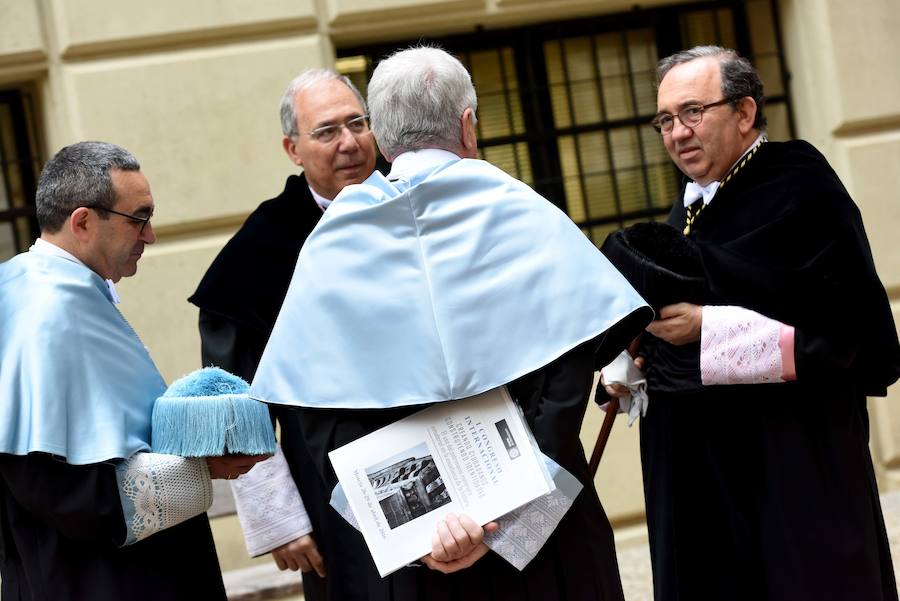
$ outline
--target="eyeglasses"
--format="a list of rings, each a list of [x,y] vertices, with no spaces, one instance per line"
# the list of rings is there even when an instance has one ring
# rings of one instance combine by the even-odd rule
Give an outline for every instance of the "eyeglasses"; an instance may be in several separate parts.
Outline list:
[[[139,234],[143,232],[145,226],[149,223],[152,218],[152,214],[146,217],[139,216],[120,212],[107,208],[99,206],[87,205],[84,207],[87,208],[102,211],[125,217],[135,224],[135,225],[140,224],[139,230]]]
[[[719,101],[703,105],[689,105],[684,107],[675,115],[667,113],[661,113],[656,115],[650,123],[661,134],[670,134],[674,128],[674,121],[676,116],[684,126],[691,128],[698,126],[702,121],[704,111],[731,102],[732,98],[725,98]]]
[[[345,128],[355,135],[363,134],[369,132],[368,119],[368,115],[362,115],[348,120],[342,124],[327,125],[316,128],[308,132],[308,135],[315,141],[326,144],[335,141],[340,137],[343,128]]]

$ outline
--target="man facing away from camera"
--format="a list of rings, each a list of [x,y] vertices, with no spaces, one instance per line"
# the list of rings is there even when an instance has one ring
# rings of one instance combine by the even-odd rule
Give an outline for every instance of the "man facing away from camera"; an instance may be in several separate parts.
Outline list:
[[[327,452],[433,403],[468,397],[504,385],[522,409],[542,451],[586,485],[543,548],[521,572],[483,545],[481,526],[462,516],[445,516],[422,567],[406,567],[382,579],[368,556],[366,570],[354,576],[365,593],[356,598],[376,601],[460,598],[479,600],[534,598],[619,600],[623,598],[610,525],[593,487],[579,438],[596,357],[612,358],[650,321],[651,311],[566,215],[519,181],[476,157],[476,95],[468,72],[458,60],[438,48],[416,48],[396,53],[377,65],[368,88],[373,131],[384,156],[393,163],[387,178],[376,172],[362,184],[344,188],[305,244],[280,314],[254,380],[250,395],[269,402],[301,407],[300,426],[322,480],[330,491],[337,483]]]

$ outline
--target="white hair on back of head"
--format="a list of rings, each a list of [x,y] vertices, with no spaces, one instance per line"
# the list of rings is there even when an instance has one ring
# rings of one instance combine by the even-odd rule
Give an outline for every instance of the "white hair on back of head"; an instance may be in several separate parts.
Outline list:
[[[441,49],[432,47],[416,47],[397,52],[379,63],[374,72],[368,86],[368,96],[372,129],[382,151],[390,160],[404,152],[430,148],[440,148],[456,152],[461,147],[461,117],[466,108],[477,109],[477,97],[469,73],[458,59]]]
[[[364,114],[366,110],[366,103],[364,98],[349,78],[330,69],[320,68],[316,69],[310,69],[302,72],[291,81],[282,96],[280,104],[280,116],[282,130],[285,136],[294,139],[299,135],[298,127],[299,117],[296,111],[294,99],[298,92],[309,89],[323,82],[330,81],[338,81],[347,85],[357,98]]]

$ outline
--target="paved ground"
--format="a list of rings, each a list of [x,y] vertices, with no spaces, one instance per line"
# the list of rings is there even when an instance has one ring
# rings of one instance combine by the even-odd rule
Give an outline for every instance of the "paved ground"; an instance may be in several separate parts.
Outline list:
[[[642,544],[618,550],[617,554],[624,592],[627,601],[653,601],[652,586],[652,579],[650,567],[649,549],[646,544]]]
[[[291,583],[295,586],[299,575],[288,573],[278,573],[272,564],[226,574],[226,586],[229,592],[229,598],[235,601],[256,601],[264,599],[280,599],[284,601],[302,601],[302,596],[290,596]],[[653,601],[651,573],[648,548],[646,544],[627,544],[618,549],[618,559],[626,601]],[[900,491],[882,495],[882,506],[891,547],[895,573],[900,573],[900,495]]]

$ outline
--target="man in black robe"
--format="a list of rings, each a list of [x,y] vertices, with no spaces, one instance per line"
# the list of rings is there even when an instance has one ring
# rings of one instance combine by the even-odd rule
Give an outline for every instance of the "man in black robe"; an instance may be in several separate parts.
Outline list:
[[[278,403],[299,399],[302,432],[328,491],[338,483],[327,453],[424,407],[423,403],[478,394],[478,386],[505,385],[520,406],[541,450],[586,485],[553,534],[522,572],[480,545],[463,557],[426,557],[428,567],[406,567],[381,579],[365,547],[357,561],[366,568],[352,575],[357,600],[392,601],[555,599],[623,600],[611,528],[592,483],[579,436],[597,355],[610,359],[650,321],[650,311],[567,217],[523,184],[476,158],[475,93],[469,74],[459,61],[437,48],[417,48],[398,53],[380,63],[369,85],[370,110],[382,154],[393,162],[390,176],[373,175],[361,186],[345,190],[301,251],[298,267],[252,386],[259,398]],[[421,390],[441,380],[433,371],[468,375],[450,387],[457,396],[435,396]],[[420,217],[415,228],[398,225],[390,219],[411,212]],[[445,308],[436,326],[419,315],[435,316],[431,298]],[[516,332],[493,333],[503,319],[514,319]],[[451,340],[464,336],[459,345],[434,341],[434,331]],[[319,390],[301,390],[300,381],[329,390],[333,398]],[[328,323],[322,335],[307,334]],[[382,189],[391,191],[388,199],[377,196]],[[536,224],[534,213],[547,218]],[[427,294],[411,293],[408,285]]]
[[[281,110],[284,150],[292,162],[304,170],[301,175],[289,175],[282,194],[261,204],[217,256],[189,301],[200,307],[199,321],[203,366],[216,365],[251,381],[279,311],[294,270],[300,248],[332,200],[344,186],[362,181],[374,171],[376,149],[366,121],[364,100],[349,79],[326,69],[301,72],[290,84],[282,97]],[[256,556],[271,551],[279,569],[302,570],[305,597],[311,601],[348,598],[351,594],[345,573],[356,571],[352,544],[356,534],[328,504],[330,488],[326,489],[312,463],[299,428],[297,412],[273,406],[272,413],[280,425],[280,442],[289,472],[278,458],[265,462],[233,486],[250,553]]]
[[[63,149],[43,168],[35,199],[41,236],[30,250],[0,265],[0,523],[0,574],[3,601],[186,601],[226,598],[206,511],[211,501],[210,477],[234,477],[249,470],[255,459],[238,456],[188,459],[149,452],[152,405],[166,387],[144,346],[114,305],[118,300],[113,283],[135,274],[144,247],[157,239],[150,222],[154,206],[149,185],[134,157],[122,148],[103,142],[79,142]]]
[[[709,294],[703,305],[683,302],[663,307],[643,338],[638,363],[646,366],[650,404],[641,424],[641,451],[656,601],[897,600],[897,591],[868,443],[867,395],[883,396],[900,372],[900,347],[885,291],[878,279],[859,211],[825,158],[805,141],[766,142],[762,83],[749,62],[720,47],[698,47],[661,60],[658,69],[658,113],[654,120],[671,158],[689,180],[667,219],[697,245]]]

